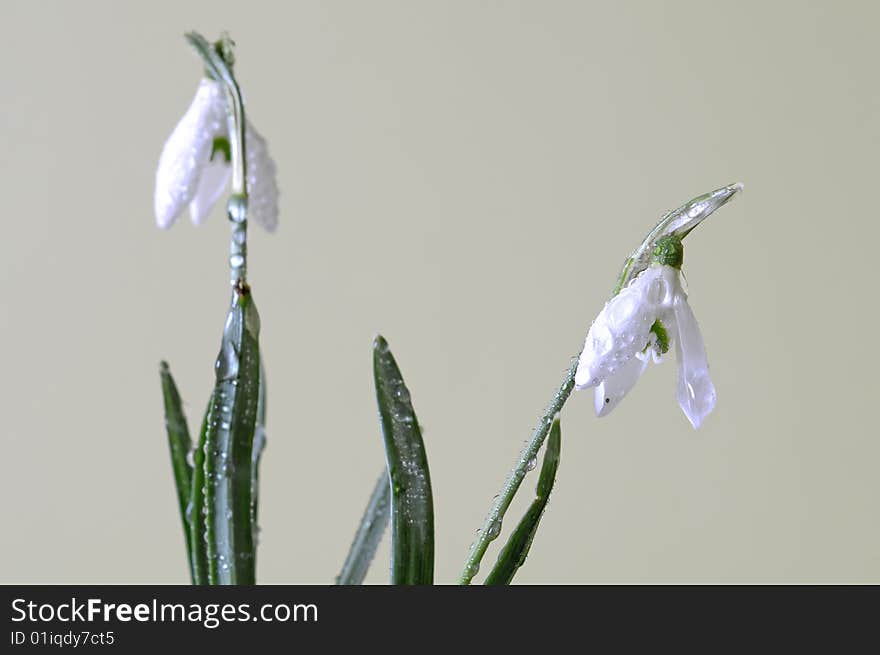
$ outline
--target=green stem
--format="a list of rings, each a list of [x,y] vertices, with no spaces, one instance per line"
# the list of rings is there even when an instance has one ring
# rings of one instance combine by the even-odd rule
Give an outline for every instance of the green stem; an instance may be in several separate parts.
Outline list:
[[[232,285],[246,281],[247,265],[247,211],[248,207],[247,168],[245,129],[245,111],[240,89],[228,65],[224,77],[227,95],[228,121],[232,169],[231,196],[227,205],[227,210],[232,229],[230,247],[230,280]]]
[[[510,535],[506,544],[500,553],[496,565],[483,582],[487,585],[509,585],[528,555],[553,488],[559,463],[561,444],[561,432],[560,421],[557,416],[552,425],[536,490],[536,497],[517,526]]]
[[[239,86],[232,72],[231,63],[231,53],[232,43],[225,34],[218,43],[212,45],[201,35],[195,32],[186,33],[186,38],[203,60],[208,74],[224,86],[227,98],[227,115],[232,171],[231,194],[227,206],[228,216],[232,226],[232,230],[229,261],[231,283],[234,287],[239,281],[246,282],[247,256],[247,210],[248,206],[247,167],[245,128],[246,124],[244,104]],[[220,53],[229,53],[226,58]]]
[[[468,585],[479,570],[481,561],[491,541],[498,537],[504,516],[520,486],[530,468],[530,463],[536,460],[539,451],[550,431],[554,418],[562,409],[573,389],[578,357],[575,357],[565,377],[542,415],[529,440],[521,452],[500,493],[496,498],[472,546],[459,579],[459,584]]]

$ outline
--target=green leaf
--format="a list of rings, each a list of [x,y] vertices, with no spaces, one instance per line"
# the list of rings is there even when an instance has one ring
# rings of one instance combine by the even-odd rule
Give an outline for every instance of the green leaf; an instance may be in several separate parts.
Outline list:
[[[203,585],[208,583],[207,528],[207,516],[205,504],[205,449],[207,434],[207,428],[213,403],[213,393],[201,425],[198,445],[194,452],[194,462],[190,505],[192,509],[189,537],[190,560],[193,585]]]
[[[389,519],[390,483],[387,470],[383,470],[377,481],[357,530],[349,552],[341,571],[336,580],[337,585],[358,585],[362,584],[383,535]]]
[[[434,555],[434,527],[432,494],[427,459],[418,423],[411,402],[409,392],[387,343],[382,336],[377,336],[373,345],[373,365],[381,431],[384,438],[392,498],[391,509],[392,529],[391,584],[429,585],[433,583]]]
[[[497,563],[486,579],[485,585],[509,585],[515,574],[525,561],[536,533],[554,484],[560,456],[561,436],[560,420],[558,414],[554,419],[549,436],[534,500],[500,552]]]
[[[266,379],[264,362],[261,357],[260,362],[259,389],[257,407],[257,414],[253,441],[251,481],[251,509],[254,550],[255,556],[259,538],[258,515],[259,477],[259,468],[263,451],[266,445]]]
[[[240,281],[235,287],[235,296],[228,316],[216,365],[216,385],[212,396],[206,424],[204,454],[204,477],[208,571],[208,582],[212,584],[255,584],[255,558],[253,532],[252,497],[253,447],[260,387],[259,318],[249,287]]]
[[[190,550],[190,519],[188,513],[188,508],[191,498],[192,476],[192,468],[187,459],[188,455],[192,448],[191,440],[179,393],[166,361],[161,361],[160,366],[160,377],[164,402],[165,422],[179,507],[188,554]],[[190,572],[193,573],[192,562],[190,562]]]

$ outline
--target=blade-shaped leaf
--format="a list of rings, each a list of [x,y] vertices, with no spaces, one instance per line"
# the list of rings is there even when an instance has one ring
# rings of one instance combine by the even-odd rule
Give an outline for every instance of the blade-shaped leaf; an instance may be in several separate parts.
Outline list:
[[[391,584],[433,584],[434,554],[434,527],[432,494],[427,459],[419,426],[411,403],[410,396],[399,369],[385,339],[377,335],[373,345],[374,374],[381,430],[384,438],[392,498],[391,506],[392,540]]]
[[[383,470],[374,488],[341,571],[336,580],[337,585],[361,585],[364,579],[375,554],[389,520],[390,484],[387,470]]]
[[[203,585],[208,583],[207,528],[207,516],[205,504],[205,448],[208,424],[213,403],[213,393],[200,426],[198,445],[194,452],[194,462],[190,505],[191,511],[189,533],[190,561],[193,585]]]
[[[525,561],[545,509],[554,484],[559,461],[561,442],[561,428],[558,414],[554,419],[549,436],[536,491],[536,497],[511,535],[499,555],[497,563],[486,579],[485,585],[509,585],[515,574]]]
[[[160,364],[160,377],[164,403],[165,421],[174,478],[176,486],[179,507],[188,554],[190,550],[190,520],[188,509],[191,498],[192,474],[192,467],[188,461],[188,454],[193,449],[180,395],[167,363],[163,361]],[[192,563],[190,560],[190,571],[193,575]]]
[[[259,317],[247,284],[240,282],[235,286],[235,296],[228,316],[216,365],[216,384],[212,397],[206,426],[204,456],[204,478],[208,566],[208,582],[212,584],[255,584],[255,563],[252,512],[253,445],[260,385],[259,330]]]
[[[255,556],[259,538],[258,513],[259,481],[259,468],[261,457],[266,445],[266,380],[265,367],[261,357],[260,362],[259,389],[257,407],[257,413],[253,443],[251,481],[251,509],[254,549]]]

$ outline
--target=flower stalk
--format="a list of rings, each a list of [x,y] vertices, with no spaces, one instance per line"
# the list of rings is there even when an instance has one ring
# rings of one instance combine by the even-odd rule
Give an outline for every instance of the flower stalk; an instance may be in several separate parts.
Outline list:
[[[227,204],[227,212],[232,228],[229,259],[230,269],[230,283],[234,286],[240,281],[245,283],[247,268],[247,219],[248,213],[247,158],[245,132],[245,110],[240,89],[231,70],[232,62],[232,41],[225,33],[216,44],[212,45],[201,35],[196,32],[189,32],[184,36],[204,61],[208,75],[223,85],[227,100],[227,116],[232,173],[231,184],[231,195]]]
[[[550,432],[555,417],[562,409],[574,388],[575,374],[579,357],[575,357],[562,382],[542,415],[529,440],[523,448],[500,493],[496,498],[471,548],[458,582],[463,585],[468,585],[479,570],[482,559],[491,541],[499,536],[504,516],[526,475],[533,467],[540,449]]]

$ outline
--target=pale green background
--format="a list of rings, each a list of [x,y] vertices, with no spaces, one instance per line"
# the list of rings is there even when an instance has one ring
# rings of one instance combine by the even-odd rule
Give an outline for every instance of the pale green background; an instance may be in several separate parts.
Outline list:
[[[619,264],[663,211],[707,190],[741,179],[746,191],[688,238],[685,265],[694,309],[703,329],[720,401],[700,432],[693,432],[674,400],[675,362],[653,368],[610,418],[595,419],[590,394],[575,394],[563,415],[563,450],[557,488],[519,582],[880,582],[880,444],[877,433],[877,188],[880,135],[879,11],[872,2],[603,3],[571,2],[5,2],[0,11],[0,176],[3,194],[0,327],[2,582],[184,582],[187,574],[162,419],[157,362],[169,359],[195,424],[208,397],[227,299],[227,224],[220,208],[201,229],[184,221],[160,233],[152,216],[153,175],[163,141],[193,97],[201,66],[180,35],[193,27],[212,37],[227,27],[238,43],[238,70],[253,121],[269,140],[282,188],[280,230],[274,236],[253,230],[250,275],[263,320],[262,343],[269,367],[269,445],[264,460],[259,581],[331,583],[383,460],[371,378],[370,339],[381,330],[398,356],[425,431],[436,505],[437,581],[453,582],[492,498],[614,283]],[[387,582],[387,542],[367,580]],[[511,516],[518,518],[537,478],[530,475]]]

